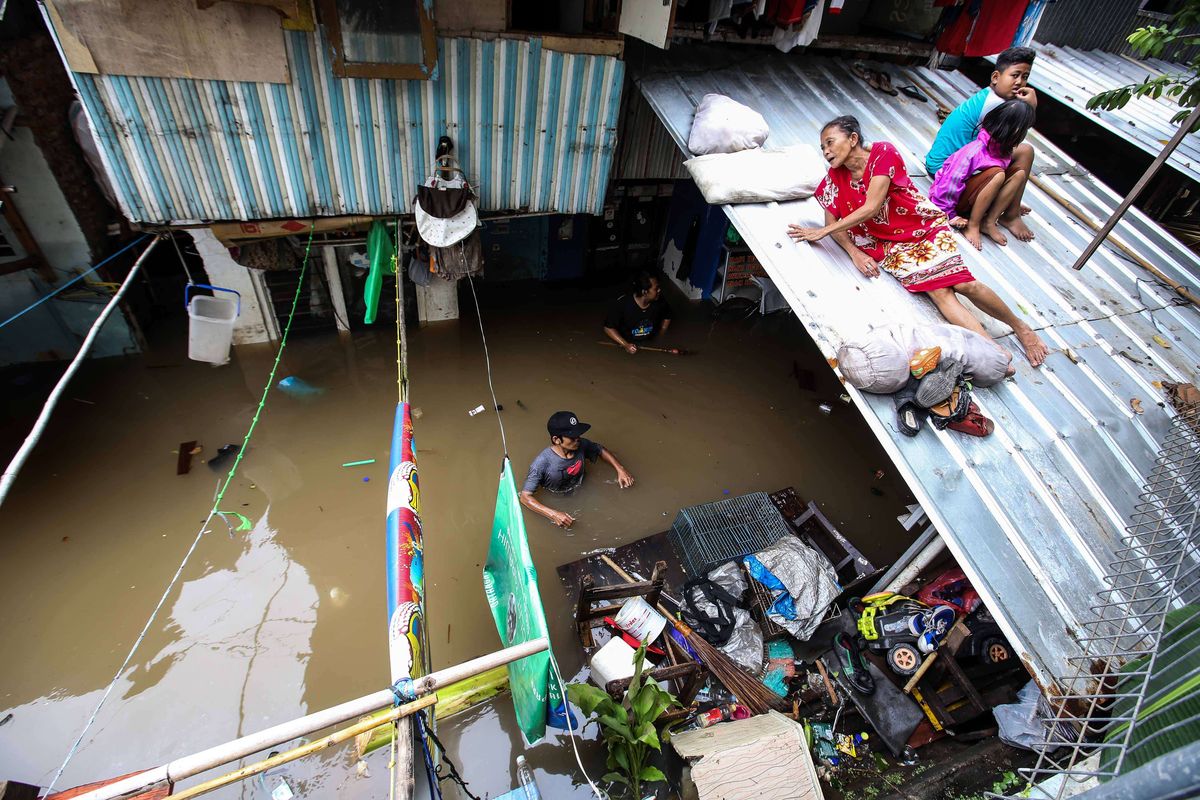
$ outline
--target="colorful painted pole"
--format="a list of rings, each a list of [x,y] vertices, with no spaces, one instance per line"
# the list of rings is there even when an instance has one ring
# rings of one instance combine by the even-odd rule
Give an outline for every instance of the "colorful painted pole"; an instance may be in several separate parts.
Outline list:
[[[410,404],[402,400],[396,408],[390,457],[390,475],[387,496],[386,539],[388,634],[391,681],[419,677],[424,673],[424,654],[425,634],[423,622],[424,600],[423,550],[420,512],[420,493]],[[396,758],[394,779],[398,797],[408,800],[414,789],[414,751],[410,719],[399,721]]]

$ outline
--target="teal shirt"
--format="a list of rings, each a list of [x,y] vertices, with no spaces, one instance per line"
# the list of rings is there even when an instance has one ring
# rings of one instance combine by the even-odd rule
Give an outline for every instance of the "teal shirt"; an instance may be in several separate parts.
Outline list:
[[[1005,101],[989,87],[985,87],[977,92],[952,111],[943,123],[925,160],[925,167],[930,177],[934,176],[948,157],[976,138],[983,118],[987,113]]]

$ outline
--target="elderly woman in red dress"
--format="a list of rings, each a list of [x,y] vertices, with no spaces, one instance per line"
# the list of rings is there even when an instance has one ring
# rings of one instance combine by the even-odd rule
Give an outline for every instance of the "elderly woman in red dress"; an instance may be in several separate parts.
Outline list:
[[[976,307],[1011,327],[1033,367],[1042,364],[1049,352],[1039,336],[1007,306],[991,288],[973,278],[961,255],[945,214],[916,189],[895,146],[883,141],[865,144],[857,118],[843,115],[827,124],[821,132],[821,149],[831,168],[814,196],[825,210],[825,227],[809,228],[790,224],[788,234],[793,240],[814,242],[831,235],[868,279],[879,276],[881,268],[896,277],[908,292],[927,294],[949,322],[988,336],[978,319],[959,301],[958,294],[969,298]]]

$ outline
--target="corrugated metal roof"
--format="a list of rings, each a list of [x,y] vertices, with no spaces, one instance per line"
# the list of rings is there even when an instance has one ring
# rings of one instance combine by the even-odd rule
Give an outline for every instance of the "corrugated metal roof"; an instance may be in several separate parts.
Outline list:
[[[1178,298],[1116,250],[1104,246],[1081,273],[1070,268],[1092,233],[1045,192],[1031,186],[1026,196],[1037,241],[962,250],[971,270],[1035,327],[1056,352],[1036,371],[1017,355],[1015,379],[976,393],[978,405],[996,422],[996,433],[984,440],[931,429],[910,440],[896,430],[891,398],[849,390],[860,410],[989,606],[1000,614],[1005,631],[1035,675],[1045,683],[1069,671],[1068,659],[1079,654],[1077,633],[1099,590],[1117,538],[1128,522],[1170,419],[1157,381],[1194,381],[1200,371],[1200,311],[1175,304]],[[646,64],[636,80],[682,150],[699,100],[708,92],[721,92],[762,112],[770,126],[769,145],[816,144],[822,123],[842,113],[857,114],[868,140],[887,139],[902,151],[919,187],[929,188],[920,165],[938,127],[935,104],[885,96],[857,79],[843,62],[810,56],[771,56],[735,60],[726,50],[673,48]],[[784,233],[790,221],[819,225],[824,213],[812,199],[800,202],[726,206],[725,211],[785,296],[824,354],[833,358],[840,343],[892,321],[941,322],[931,302],[908,294],[892,279],[865,280],[831,239],[813,245],[792,243]],[[1119,198],[1035,134],[1041,182],[1099,220],[1118,204]],[[1171,277],[1193,287],[1200,283],[1197,258],[1139,212],[1131,210],[1116,232]],[[959,73],[891,67],[895,86],[917,81],[947,106],[959,102],[978,89]],[[1011,336],[1003,341],[1013,352],[1021,352]],[[1169,349],[1153,342],[1156,334],[1172,345]],[[1130,406],[1134,398],[1141,400],[1141,415]]]
[[[1186,67],[1156,60],[1136,61],[1128,57],[1100,51],[1085,51],[1034,42],[1038,55],[1029,83],[1039,92],[1046,94],[1093,119],[1104,128],[1131,142],[1150,155],[1157,156],[1179,127],[1170,120],[1182,108],[1169,98],[1133,97],[1124,108],[1115,111],[1089,110],[1085,107],[1089,99],[1101,91],[1139,82],[1148,77],[1188,71]],[[1200,180],[1200,134],[1187,135],[1167,162],[1170,166],[1194,180]]]
[[[625,104],[620,123],[615,177],[619,179],[644,180],[671,180],[689,177],[678,148],[640,92],[635,91],[625,94]]]
[[[125,214],[136,222],[157,223],[343,215],[385,215],[408,212],[417,184],[426,177],[439,135],[449,135],[485,209],[600,213],[612,163],[625,64],[612,57],[561,53],[542,48],[540,39],[487,41],[461,38],[439,40],[439,78],[429,81],[334,78],[325,44],[319,33],[286,32],[291,84],[273,84],[75,74]]]

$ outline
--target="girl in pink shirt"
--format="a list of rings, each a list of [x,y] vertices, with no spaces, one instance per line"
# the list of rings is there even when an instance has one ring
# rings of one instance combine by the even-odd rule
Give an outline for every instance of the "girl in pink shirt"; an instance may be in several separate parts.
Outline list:
[[[998,220],[1013,204],[1018,203],[1028,177],[1025,170],[1012,167],[1013,149],[1023,141],[1035,118],[1035,108],[1021,100],[1007,100],[984,116],[978,137],[948,157],[935,176],[930,195],[931,201],[951,217],[950,224],[959,228],[965,227],[965,236],[976,249],[982,249],[982,235],[986,235],[1000,245],[1007,245],[1007,238],[998,225]]]

